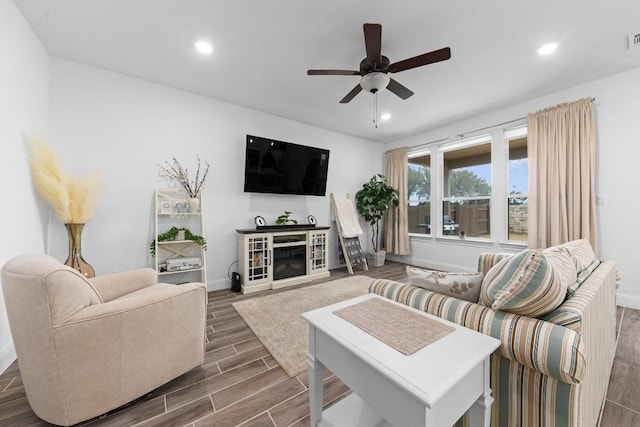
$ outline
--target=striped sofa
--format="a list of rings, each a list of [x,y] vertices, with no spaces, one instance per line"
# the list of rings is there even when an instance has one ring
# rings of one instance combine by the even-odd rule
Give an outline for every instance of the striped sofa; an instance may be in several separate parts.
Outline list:
[[[543,320],[494,310],[485,306],[428,291],[422,288],[384,279],[375,280],[370,287],[371,292],[419,309],[501,340],[501,346],[491,357],[491,386],[495,400],[492,407],[492,426],[508,427],[557,426],[595,427],[605,397],[615,351],[615,327],[616,319],[615,296],[615,263],[604,260],[570,298]],[[484,273],[507,254],[480,254],[479,271]],[[468,425],[464,416],[457,425]]]

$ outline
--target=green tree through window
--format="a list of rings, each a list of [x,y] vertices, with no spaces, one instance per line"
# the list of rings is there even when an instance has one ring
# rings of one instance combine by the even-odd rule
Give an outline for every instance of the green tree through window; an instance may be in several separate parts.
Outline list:
[[[426,167],[409,167],[408,172],[408,193],[411,198],[420,199],[428,199],[430,195],[430,169]]]
[[[462,169],[454,170],[450,172],[449,177],[450,193],[451,197],[468,197],[489,195],[491,192],[491,187],[487,181],[471,171]]]

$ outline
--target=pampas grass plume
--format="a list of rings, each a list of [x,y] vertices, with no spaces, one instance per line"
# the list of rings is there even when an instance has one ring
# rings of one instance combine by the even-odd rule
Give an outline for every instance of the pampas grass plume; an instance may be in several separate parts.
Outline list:
[[[38,193],[49,205],[62,223],[86,223],[94,211],[99,197],[101,176],[97,171],[82,179],[68,175],[63,169],[53,150],[40,135],[24,135],[24,143],[34,185]]]
[[[68,183],[69,193],[69,202],[70,218],[72,223],[86,223],[88,219],[92,216],[96,208],[100,192],[101,182],[101,173],[96,171],[81,179],[77,177],[69,177]]]

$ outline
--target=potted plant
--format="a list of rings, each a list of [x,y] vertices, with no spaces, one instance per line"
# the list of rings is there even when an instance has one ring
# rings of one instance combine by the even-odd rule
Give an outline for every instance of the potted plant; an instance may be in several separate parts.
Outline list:
[[[290,223],[294,225],[298,225],[298,221],[289,217],[293,213],[290,211],[285,211],[284,214],[280,215],[276,220],[276,224],[279,225],[286,225]]]
[[[399,206],[399,191],[388,184],[385,175],[377,174],[372,177],[367,183],[363,184],[362,189],[357,192],[355,197],[357,210],[371,226],[372,232],[372,245],[374,253],[374,266],[380,266],[384,265],[386,251],[382,250],[378,250],[379,234],[379,222],[383,217],[385,212],[391,205],[395,206]]]
[[[186,240],[190,240],[194,242],[200,246],[205,250],[207,249],[207,243],[205,238],[199,235],[193,234],[189,229],[182,227],[178,228],[178,227],[173,226],[166,232],[157,236],[157,242],[173,241]],[[156,256],[156,240],[153,240],[149,247],[151,256],[154,257]]]

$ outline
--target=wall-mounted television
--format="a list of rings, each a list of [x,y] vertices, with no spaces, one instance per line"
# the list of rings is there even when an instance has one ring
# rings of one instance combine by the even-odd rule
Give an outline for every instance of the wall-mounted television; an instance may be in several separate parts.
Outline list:
[[[245,170],[244,191],[249,192],[325,196],[326,192],[326,185],[329,157],[329,150],[312,147],[260,137],[247,134],[246,141]]]

